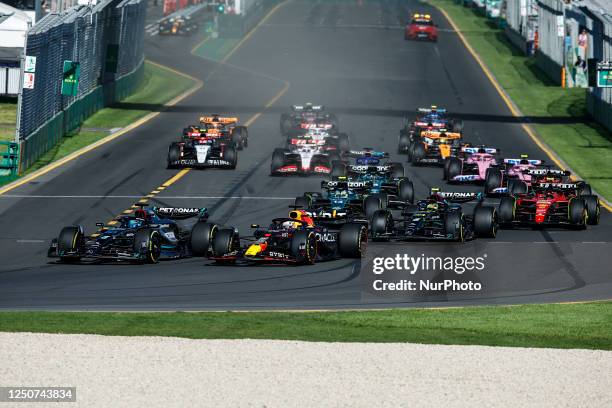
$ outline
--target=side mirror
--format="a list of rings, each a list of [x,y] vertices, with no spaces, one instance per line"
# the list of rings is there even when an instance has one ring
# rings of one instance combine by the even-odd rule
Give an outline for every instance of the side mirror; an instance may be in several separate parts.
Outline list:
[[[261,226],[258,224],[251,224],[251,228],[258,228]]]

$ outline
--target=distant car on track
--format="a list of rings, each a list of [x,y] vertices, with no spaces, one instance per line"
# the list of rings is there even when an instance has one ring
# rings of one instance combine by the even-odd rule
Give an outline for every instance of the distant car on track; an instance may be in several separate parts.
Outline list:
[[[197,32],[199,25],[196,21],[189,16],[178,16],[174,17],[166,18],[159,22],[158,29],[160,35],[191,35]]]
[[[410,23],[405,28],[405,40],[427,40],[435,42],[438,40],[438,29],[436,25],[429,14],[424,14],[418,13],[413,15]]]
[[[313,105],[311,102],[304,105],[295,105],[291,106],[291,112],[281,114],[280,123],[280,130],[282,135],[286,137],[290,137],[297,134],[302,134],[310,128],[322,128],[326,130],[330,133],[338,133],[338,120],[335,114],[326,112],[325,107],[321,105]]]
[[[497,165],[497,156],[499,149],[493,147],[464,145],[460,149],[458,155],[447,157],[444,162],[444,169],[443,178],[449,183],[483,183],[486,179],[487,173],[490,168]]]
[[[449,131],[455,133],[462,133],[463,129],[463,123],[460,119],[453,118],[449,115],[446,109],[440,108],[434,105],[428,108],[418,108],[416,117],[411,119],[405,117],[403,126],[400,131],[398,145],[398,152],[401,154],[410,154],[410,145],[425,131]]]
[[[131,215],[124,215],[116,219],[117,225],[105,226],[101,223],[96,224],[101,228],[98,233],[86,236],[83,227],[78,225],[64,227],[57,238],[53,239],[48,252],[48,256],[69,263],[85,260],[94,261],[125,261],[139,263],[155,263],[162,259],[171,259],[192,256],[207,256],[210,237],[216,232],[210,229],[211,224],[206,223],[209,216],[206,208],[155,207],[147,208],[141,206]],[[182,220],[195,219],[191,226],[183,225]]]

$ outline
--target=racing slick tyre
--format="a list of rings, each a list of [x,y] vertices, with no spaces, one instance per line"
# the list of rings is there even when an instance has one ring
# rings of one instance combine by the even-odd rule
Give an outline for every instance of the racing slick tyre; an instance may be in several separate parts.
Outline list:
[[[463,121],[459,120],[453,120],[452,125],[452,131],[456,133],[461,133],[463,129]],[[438,39],[436,38],[437,39],[433,41],[435,41]]]
[[[462,164],[461,160],[455,157],[450,157],[448,160],[447,179],[449,182],[453,180],[454,177],[460,175],[462,171]]]
[[[572,226],[578,229],[582,229],[586,228],[587,218],[588,218],[586,204],[584,199],[580,198],[573,198],[569,203],[568,220]]]
[[[311,205],[311,201],[310,197],[306,196],[302,195],[304,196],[299,196],[295,198],[295,202],[294,203],[295,207],[305,209],[309,209]]]
[[[585,202],[587,213],[587,225],[598,225],[600,218],[600,205],[598,197],[595,195],[585,195],[581,197]]]
[[[140,260],[146,263],[153,264],[158,262],[161,252],[161,237],[159,231],[147,228],[137,230],[134,236],[133,249],[134,253],[140,256]]]
[[[237,149],[241,150],[248,145],[248,129],[244,126],[236,126],[232,132],[232,140]]]
[[[499,205],[498,212],[498,216],[499,224],[506,226],[511,225],[515,218],[516,204],[516,199],[513,197],[502,197]]]
[[[593,195],[592,190],[592,189],[590,185],[584,182],[579,182],[578,185],[578,195],[583,196]]]
[[[400,154],[404,154],[408,153],[411,141],[410,138],[405,129],[402,129],[400,132],[398,144],[398,153]]]
[[[367,228],[364,224],[352,223],[348,223],[342,226],[338,234],[338,248],[340,256],[344,258],[361,258],[363,255],[365,250],[365,246],[367,242]]]
[[[452,234],[454,239],[459,242],[464,242],[465,238],[465,224],[464,217],[461,211],[451,211],[446,214],[445,221],[445,234]]]
[[[371,229],[373,241],[388,241],[389,239],[387,233],[391,232],[393,225],[393,220],[392,213],[387,210],[378,210],[374,212],[371,221]]]
[[[207,256],[211,248],[211,243],[219,229],[218,224],[203,222],[198,222],[191,228],[190,241],[190,245],[192,253],[197,256]]]
[[[403,164],[397,162],[393,162],[388,164],[391,166],[391,177],[396,179],[401,178],[405,176],[405,172]]]
[[[497,217],[497,213],[495,208],[491,206],[484,206],[480,205],[475,208],[473,217],[473,221],[474,231],[478,237],[495,238],[497,232],[498,222]]]
[[[485,183],[485,194],[490,194],[495,188],[499,188],[502,183],[502,174],[499,168],[490,168],[486,170]]]
[[[414,148],[415,142],[412,140],[411,140],[408,146],[407,153],[406,151],[407,157],[407,161],[410,162],[412,161],[412,155]]]
[[[365,198],[363,203],[363,207],[365,215],[368,220],[371,220],[375,212],[379,210],[383,209],[383,204],[380,198],[376,195],[370,195]]]
[[[340,154],[336,151],[330,151],[328,155],[329,155],[329,159],[330,163],[333,163],[335,161],[341,161],[341,159]]]
[[[512,195],[520,194],[524,194],[527,193],[528,187],[526,183],[520,180],[510,180],[508,183],[508,192]]]
[[[235,169],[237,165],[238,157],[237,151],[235,147],[230,146],[226,146],[224,151],[223,152],[223,159],[229,162],[228,168],[231,169]]]
[[[219,229],[213,237],[212,240],[212,253],[214,257],[221,257],[232,252],[236,246],[236,241],[237,237],[233,229],[230,228],[226,229]],[[215,260],[215,262],[220,263],[232,263],[236,261],[232,260]]]
[[[447,180],[448,178],[448,169],[450,162],[450,157],[444,160],[443,169],[443,180]]]
[[[344,133],[340,133],[338,136],[338,149],[343,152],[346,152],[350,150],[350,144],[349,137],[348,135]]]
[[[176,143],[172,143],[169,147],[168,151],[167,160],[167,169],[171,169],[179,167],[175,165],[171,165],[172,162],[180,160],[180,156],[181,152],[180,145]]]
[[[57,246],[58,254],[69,252],[70,253],[78,253],[79,248],[82,243],[84,236],[83,230],[81,226],[67,226],[62,229],[57,240]],[[71,255],[69,256],[60,256],[60,260],[63,262],[75,262],[81,259],[79,255]]]
[[[411,161],[413,166],[417,166],[419,164],[420,160],[424,159],[426,155],[426,151],[424,146],[421,142],[416,142],[413,146],[411,157]]]
[[[339,177],[347,176],[347,168],[346,164],[340,161],[332,161],[331,171],[330,175],[332,178]]]
[[[286,150],[281,148],[276,148],[273,153],[271,161],[271,174],[274,174],[277,170],[285,165],[285,156]]]
[[[398,183],[398,197],[401,201],[412,204],[414,203],[414,189],[413,184],[410,180],[406,179],[401,179]]]
[[[290,247],[291,254],[296,260],[298,264],[314,264],[316,260],[317,250],[316,236],[315,236],[314,232],[306,230],[297,230],[294,234],[291,240]]]

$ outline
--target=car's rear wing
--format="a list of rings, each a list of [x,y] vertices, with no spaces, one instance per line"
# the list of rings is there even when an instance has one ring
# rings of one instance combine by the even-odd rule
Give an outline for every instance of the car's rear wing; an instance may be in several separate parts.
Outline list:
[[[544,161],[543,160],[535,159],[515,158],[505,158],[504,160],[503,158],[503,163],[513,165],[517,165],[521,163],[522,161],[527,160],[528,163],[532,165],[540,165],[544,163]]]
[[[433,139],[443,139],[441,138],[450,139],[459,139],[462,137],[461,133],[457,132],[448,132],[444,130],[438,129],[436,130],[430,130],[422,131],[421,134],[422,137],[427,137]]]
[[[347,170],[354,173],[363,173],[363,174],[371,172],[381,173],[385,173],[391,171],[391,165],[348,165]]]
[[[431,188],[431,195],[437,195],[449,201],[457,203],[463,203],[476,200],[481,201],[484,199],[484,194],[481,192],[449,192],[441,191],[436,188]]]
[[[342,154],[344,157],[353,158],[367,157],[382,158],[389,158],[390,156],[388,152],[376,151],[366,148],[362,150],[351,150]]]
[[[536,176],[570,176],[571,172],[570,171],[554,169],[548,169],[544,168],[546,169],[530,169],[528,172],[529,175]]]
[[[333,125],[328,123],[301,123],[300,126],[301,129],[312,130],[318,130],[327,131],[333,128]]]
[[[480,153],[495,154],[499,153],[500,150],[498,148],[481,146],[482,147],[470,146],[465,146],[461,147],[461,152],[472,154]]]
[[[152,207],[152,210],[157,216],[170,219],[185,219],[194,217],[198,217],[202,219],[208,219],[208,212],[207,208],[203,207],[199,208],[181,207]]]
[[[430,113],[434,112],[439,113],[446,113],[448,109],[435,107],[431,107],[429,108],[419,108],[418,107],[417,112],[422,113]]]
[[[307,106],[303,105],[292,105],[291,108],[294,111],[299,112],[303,111],[307,108],[313,111],[323,111],[325,106],[321,105],[311,105]]]
[[[363,190],[371,187],[372,183],[369,181],[340,180],[324,181],[321,182],[321,188],[327,190]]]
[[[203,123],[220,123],[225,125],[234,124],[238,122],[238,117],[221,117],[214,115],[212,116],[204,116],[200,117],[200,122]]]
[[[536,183],[532,185],[533,190],[534,189],[546,189],[567,190],[576,190],[580,187],[575,183],[553,183],[543,182],[541,183]]]
[[[311,138],[292,138],[290,142],[291,145],[302,146],[322,146],[328,143],[324,140],[315,140]]]

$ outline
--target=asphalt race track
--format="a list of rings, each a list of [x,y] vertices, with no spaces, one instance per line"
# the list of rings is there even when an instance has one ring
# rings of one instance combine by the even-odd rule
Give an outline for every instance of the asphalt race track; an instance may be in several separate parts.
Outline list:
[[[236,114],[243,122],[263,111],[249,126],[250,146],[240,154],[237,170],[190,171],[152,199],[151,204],[209,207],[214,222],[236,226],[245,233],[251,223],[267,224],[271,218],[285,215],[294,196],[319,189],[320,178],[274,178],[269,176],[271,152],[283,143],[279,131],[279,116],[291,103],[320,102],[339,115],[341,128],[350,135],[353,149],[367,146],[392,152],[396,158],[397,138],[404,112],[435,103],[464,118],[467,141],[499,147],[506,158],[526,153],[533,158],[545,158],[544,153],[531,141],[442,16],[425,4],[393,1],[292,1],[281,7],[223,64],[193,56],[190,51],[200,38],[151,37],[147,44],[147,58],[205,80],[205,87],[139,128],[39,178],[0,197],[0,245],[2,256],[0,268],[0,309],[143,310],[185,309],[336,308],[518,303],[606,299],[612,297],[612,277],[610,273],[612,218],[604,209],[600,225],[583,231],[553,230],[502,230],[496,240],[480,240],[464,244],[437,244],[436,251],[500,254],[488,257],[487,269],[478,277],[487,290],[473,295],[446,293],[402,299],[362,300],[360,262],[343,260],[302,267],[229,267],[212,265],[208,260],[199,258],[162,262],[155,265],[61,265],[45,258],[49,242],[66,225],[83,224],[88,232],[95,232],[95,222],[107,222],[179,172],[164,168],[168,145],[187,123],[196,123],[200,113]],[[404,42],[400,24],[412,12],[424,10],[432,14],[442,30],[438,43]],[[443,186],[440,168],[412,168],[406,163],[407,175],[414,181],[418,199],[432,186]],[[395,247],[404,251],[408,244]]]

